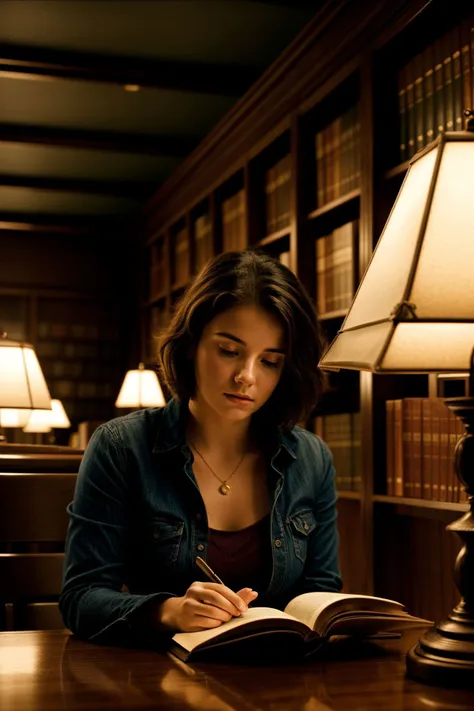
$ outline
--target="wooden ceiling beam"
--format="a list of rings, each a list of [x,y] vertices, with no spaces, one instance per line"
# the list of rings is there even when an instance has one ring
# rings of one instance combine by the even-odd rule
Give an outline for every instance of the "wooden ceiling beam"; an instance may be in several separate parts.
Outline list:
[[[44,214],[23,212],[19,213],[11,212],[0,212],[0,234],[17,233],[58,234],[71,235],[99,235],[103,236],[109,230],[124,228],[128,217],[123,215],[106,215]]]
[[[82,193],[109,196],[124,196],[132,198],[143,198],[148,196],[157,188],[157,184],[149,182],[120,181],[98,181],[82,179],[48,178],[5,175],[0,174],[0,187],[9,187],[56,191],[76,193]]]
[[[0,233],[13,233],[23,232],[45,234],[85,235],[90,233],[90,229],[80,226],[75,226],[69,223],[59,224],[37,223],[28,221],[24,217],[22,222],[14,219],[9,219],[7,215],[0,216]]]
[[[14,142],[106,151],[133,153],[167,157],[186,157],[198,143],[198,138],[172,135],[137,134],[126,134],[117,132],[95,131],[75,129],[56,128],[15,124],[0,123],[0,141]]]
[[[114,84],[133,90],[137,87],[183,91],[235,97],[241,96],[262,73],[253,68],[231,65],[173,61],[69,52],[0,43],[0,76],[45,79],[65,79]]]

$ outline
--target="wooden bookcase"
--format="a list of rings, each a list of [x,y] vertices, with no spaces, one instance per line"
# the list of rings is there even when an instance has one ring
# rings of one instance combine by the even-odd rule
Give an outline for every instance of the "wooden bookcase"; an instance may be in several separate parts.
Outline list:
[[[339,307],[339,293],[331,280],[322,284],[321,255],[331,264],[333,281],[344,278],[344,290],[357,288],[408,168],[408,158],[438,130],[429,123],[432,109],[431,81],[436,51],[447,77],[438,99],[452,106],[445,116],[459,130],[458,112],[474,104],[474,19],[462,3],[446,12],[446,3],[396,0],[389,4],[328,1],[303,33],[154,196],[147,209],[143,239],[145,275],[153,268],[152,252],[161,243],[168,257],[161,284],[154,294],[143,294],[141,309],[143,358],[154,361],[153,332],[165,324],[180,290],[173,289],[168,245],[177,224],[189,224],[190,279],[196,272],[196,216],[205,214],[214,255],[224,249],[225,201],[238,194],[244,197],[238,228],[239,246],[258,245],[286,262],[302,280],[316,302],[324,291],[331,298],[321,315],[329,340],[336,334],[348,309]],[[344,371],[329,377],[325,394],[308,427],[325,417],[359,413],[359,486],[340,491],[339,510],[342,568],[346,590],[399,598],[413,613],[436,620],[444,616],[457,600],[451,572],[459,546],[454,535],[443,531],[447,523],[460,515],[467,505],[386,496],[386,434],[385,401],[397,398],[434,396],[437,378],[425,376],[390,376]],[[352,239],[335,247],[327,238],[352,223]],[[163,320],[154,318],[158,307]]]

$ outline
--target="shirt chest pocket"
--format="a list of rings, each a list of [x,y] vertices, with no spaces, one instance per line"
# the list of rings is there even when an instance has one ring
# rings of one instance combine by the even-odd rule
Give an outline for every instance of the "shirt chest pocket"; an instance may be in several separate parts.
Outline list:
[[[307,509],[294,514],[288,518],[288,522],[293,543],[295,554],[300,561],[304,563],[306,559],[309,537],[316,527],[316,521],[314,511]]]
[[[184,523],[181,521],[156,518],[147,522],[145,526],[145,545],[147,556],[151,558],[154,562],[165,565],[173,564],[177,560],[184,529]]]

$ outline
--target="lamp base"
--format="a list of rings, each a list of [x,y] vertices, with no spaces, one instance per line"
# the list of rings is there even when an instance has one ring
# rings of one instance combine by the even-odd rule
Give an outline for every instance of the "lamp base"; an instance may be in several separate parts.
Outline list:
[[[428,630],[408,653],[406,658],[407,674],[414,679],[433,685],[450,687],[474,687],[474,577],[472,573],[474,569],[474,412],[474,396],[446,399],[445,403],[466,426],[466,432],[457,443],[454,456],[456,473],[468,496],[469,508],[467,513],[447,526],[447,530],[455,532],[461,540],[462,547],[455,564],[454,578],[461,600],[445,620]]]
[[[420,639],[418,643],[407,653],[406,664],[408,676],[422,682],[438,686],[463,688],[474,687],[474,615],[469,615],[461,609],[462,602],[446,620],[428,630]]]

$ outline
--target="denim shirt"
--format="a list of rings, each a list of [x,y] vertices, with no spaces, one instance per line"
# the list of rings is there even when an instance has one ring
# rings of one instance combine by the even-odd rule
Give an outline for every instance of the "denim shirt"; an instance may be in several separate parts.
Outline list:
[[[156,606],[171,596],[182,596],[193,581],[205,579],[195,563],[196,555],[206,558],[208,526],[205,506],[192,470],[193,455],[185,440],[187,406],[172,400],[163,408],[145,409],[103,424],[94,432],[81,463],[74,498],[68,509],[70,519],[66,543],[64,578],[59,604],[66,626],[81,637],[97,642],[125,644],[136,642],[141,636],[135,622],[149,606]],[[270,504],[270,529],[269,552],[272,557],[272,572],[267,589],[259,592],[258,604],[282,609],[294,595],[312,591],[339,591],[341,587],[338,559],[335,477],[331,454],[321,438],[295,426],[290,432],[276,434],[268,455],[268,473]]]

